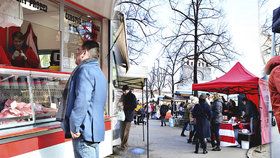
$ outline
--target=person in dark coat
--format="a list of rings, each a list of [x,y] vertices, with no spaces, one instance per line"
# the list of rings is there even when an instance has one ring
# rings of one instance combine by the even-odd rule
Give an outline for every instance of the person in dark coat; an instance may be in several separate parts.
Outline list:
[[[255,141],[252,141],[252,146],[256,146],[261,144],[261,138],[260,123],[259,112],[257,107],[252,101],[245,97],[245,98],[242,99],[243,104],[246,106],[246,112],[244,118],[249,121],[250,121],[250,132],[254,135],[252,136],[253,138],[251,139]]]
[[[220,98],[219,94],[215,93],[213,96],[213,100],[214,100],[211,107],[212,114],[211,123],[211,142],[213,149],[213,151],[219,151],[221,150],[220,145],[220,134],[219,136],[220,124],[222,123],[223,119],[222,111],[223,109],[222,100]]]
[[[186,137],[186,135],[184,133],[186,129],[187,131],[187,128],[190,122],[190,109],[187,108],[188,105],[185,106],[185,103],[181,103],[183,104],[179,105],[184,107],[183,117],[184,125],[182,129],[181,135],[182,137]]]
[[[132,92],[127,85],[122,86],[123,94],[121,98],[121,100],[123,104],[123,110],[125,114],[125,119],[122,123],[121,138],[121,150],[126,150],[128,146],[127,141],[128,141],[129,133],[131,125],[132,120],[133,122],[134,114],[134,109],[136,108],[137,102],[136,102],[137,100],[135,96]]]
[[[195,106],[192,112],[193,116],[196,120],[196,137],[197,137],[199,141],[196,142],[195,149],[195,153],[198,153],[199,146],[199,142],[200,143],[203,150],[203,154],[204,154],[208,153],[206,148],[207,146],[207,142],[206,138],[209,138],[210,136],[210,124],[209,120],[211,119],[211,111],[210,107],[206,101],[207,95],[203,93],[202,93],[199,98],[199,104],[195,105]]]
[[[166,125],[165,118],[166,114],[169,109],[169,107],[167,105],[163,104],[162,106],[161,104],[160,111],[160,116],[161,122],[161,126],[163,126],[163,123],[165,127]]]

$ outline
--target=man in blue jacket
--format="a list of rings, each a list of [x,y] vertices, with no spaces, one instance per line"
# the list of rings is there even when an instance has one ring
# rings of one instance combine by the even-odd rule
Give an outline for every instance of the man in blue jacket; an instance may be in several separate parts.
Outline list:
[[[76,54],[76,64],[78,65],[72,73],[67,84],[64,95],[65,105],[64,110],[65,112],[62,127],[64,129],[66,137],[71,137],[72,139],[75,157],[76,158],[99,158],[99,143],[104,140],[105,127],[104,126],[104,107],[106,102],[107,94],[107,82],[105,77],[103,73],[100,68],[98,61],[99,53],[99,46],[97,42],[90,41],[86,41],[78,50]]]

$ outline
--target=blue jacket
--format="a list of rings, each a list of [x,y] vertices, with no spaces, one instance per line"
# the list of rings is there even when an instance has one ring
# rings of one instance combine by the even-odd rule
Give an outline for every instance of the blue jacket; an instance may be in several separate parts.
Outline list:
[[[74,134],[80,132],[86,141],[95,142],[100,142],[104,140],[105,127],[104,126],[104,107],[106,103],[107,95],[107,81],[104,75],[99,66],[98,61],[94,59],[91,59],[84,62],[75,70],[70,78],[68,87],[68,91],[66,103],[66,111],[65,118],[63,121],[63,126],[65,133],[69,134],[71,130]]]

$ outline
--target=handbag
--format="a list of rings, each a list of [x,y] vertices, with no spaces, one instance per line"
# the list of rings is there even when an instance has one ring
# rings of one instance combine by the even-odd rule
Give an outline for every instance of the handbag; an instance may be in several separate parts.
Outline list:
[[[121,110],[117,112],[117,120],[122,121],[126,120],[125,119],[125,114],[123,110]]]

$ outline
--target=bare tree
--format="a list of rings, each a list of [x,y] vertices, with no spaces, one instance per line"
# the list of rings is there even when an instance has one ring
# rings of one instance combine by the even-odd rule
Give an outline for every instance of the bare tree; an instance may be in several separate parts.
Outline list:
[[[167,78],[166,69],[168,69],[160,66],[160,61],[159,59],[155,60],[157,61],[156,78],[156,82],[155,86],[158,92],[158,96],[159,94],[160,96],[163,89],[164,88],[166,87],[166,80]]]
[[[157,26],[156,21],[153,17],[155,11],[154,11],[157,6],[152,0],[119,0],[116,6],[120,11],[126,15],[127,28],[127,32],[128,38],[127,36],[130,61],[135,64],[137,64],[140,62],[141,58],[140,58],[143,53],[147,53],[146,47],[151,41],[153,37],[157,32],[161,29]]]
[[[271,48],[272,44],[272,22],[272,14],[273,10],[268,10],[267,9],[268,0],[259,0],[259,9],[261,30],[260,34],[261,40],[261,50],[263,62],[265,64],[268,60],[270,58],[270,54],[272,50]],[[280,47],[280,37],[277,33],[275,36],[275,49],[276,55],[279,55]],[[268,16],[267,12],[269,11],[270,13]],[[262,13],[266,13],[267,14],[264,14]],[[265,17],[263,16],[266,15]]]
[[[150,94],[150,97],[153,98],[154,98],[155,84],[157,82],[156,79],[156,71],[154,66],[152,70],[149,74],[148,77],[148,90]]]
[[[167,83],[171,91],[172,95],[172,97],[174,97],[175,91],[175,86],[180,83],[182,83],[187,79],[183,76],[177,77],[185,63],[184,57],[180,52],[180,50],[183,48],[181,47],[177,51],[173,52],[168,50],[170,49],[165,49],[165,57],[167,60],[167,67],[165,70],[166,73],[168,78],[167,79]],[[174,48],[173,49],[174,51]]]
[[[219,7],[215,5],[214,0],[169,0],[169,4],[175,15],[173,20],[177,27],[173,35],[165,37],[166,43],[166,47],[180,48],[181,47],[189,47],[189,51],[183,51],[186,49],[181,49],[182,51],[180,53],[184,54],[184,58],[190,60],[194,60],[193,70],[194,68],[193,79],[193,83],[198,83],[197,75],[198,61],[203,61],[208,65],[214,68],[224,72],[222,63],[230,61],[234,59],[234,54],[238,54],[234,50],[231,43],[231,39],[222,20],[223,14]],[[197,96],[197,92],[195,90],[194,94]]]
[[[166,87],[166,78],[167,80],[166,68],[162,68],[159,63],[159,59],[157,59],[157,65],[154,65],[153,69],[152,70],[149,74],[148,83],[149,90],[152,98],[154,97],[154,92],[157,91],[159,96],[160,94],[161,96],[162,89]]]

